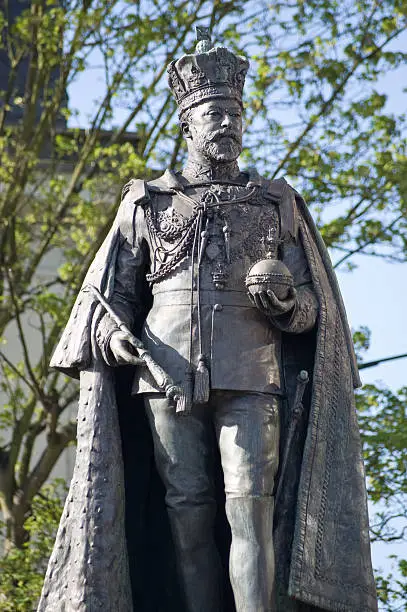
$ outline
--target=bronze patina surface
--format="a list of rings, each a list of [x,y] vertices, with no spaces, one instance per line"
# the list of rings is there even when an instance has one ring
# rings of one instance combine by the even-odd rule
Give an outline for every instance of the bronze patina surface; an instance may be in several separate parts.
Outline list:
[[[169,64],[169,82],[180,110],[180,123],[188,148],[188,162],[181,172],[166,171],[162,177],[148,183],[134,178],[125,186],[118,214],[88,273],[51,363],[56,368],[80,379],[81,389],[78,416],[78,444],[75,468],[38,609],[42,612],[105,610],[115,612],[374,612],[377,608],[370,554],[365,481],[353,391],[359,380],[350,332],[338,286],[325,246],[300,195],[283,179],[270,181],[253,171],[240,171],[237,161],[242,149],[242,91],[249,62],[223,47],[212,47],[208,33],[201,30],[196,52]]]

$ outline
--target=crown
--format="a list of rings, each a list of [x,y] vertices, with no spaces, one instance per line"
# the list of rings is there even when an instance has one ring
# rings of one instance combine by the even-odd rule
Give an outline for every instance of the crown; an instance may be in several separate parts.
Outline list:
[[[242,96],[244,83],[249,64],[246,58],[236,55],[226,47],[213,47],[211,41],[208,28],[196,27],[197,41],[195,53],[183,56],[179,59],[171,62],[167,69],[169,86],[176,100],[180,113],[204,100],[221,97],[232,98],[242,104]]]

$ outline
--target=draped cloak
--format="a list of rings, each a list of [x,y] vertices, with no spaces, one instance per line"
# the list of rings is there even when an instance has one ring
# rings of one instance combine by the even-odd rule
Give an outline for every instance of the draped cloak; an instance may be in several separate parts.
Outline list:
[[[111,368],[103,361],[95,340],[95,329],[104,312],[91,293],[81,290],[51,362],[52,366],[71,376],[80,377],[76,463],[54,547],[48,566],[38,610],[42,612],[95,612],[184,612],[176,577],[170,531],[164,505],[164,489],[155,469],[151,438],[140,397],[130,397],[134,369],[130,367]],[[282,215],[298,228],[319,303],[319,316],[315,331],[300,335],[284,334],[282,355],[288,407],[282,413],[281,453],[284,449],[298,369],[309,369],[311,381],[305,397],[305,409],[296,430],[278,504],[275,511],[274,535],[278,612],[315,612],[322,610],[341,612],[374,612],[377,608],[370,553],[365,479],[353,389],[360,384],[351,337],[341,296],[327,251],[303,200],[284,180],[273,182],[291,197],[281,198]],[[143,181],[137,181],[138,188],[123,199],[116,218],[84,281],[95,285],[108,300],[113,291],[116,259],[121,239],[120,227],[134,221],[136,208],[148,201],[148,188]],[[217,472],[218,506],[216,536],[224,567],[224,612],[235,611],[228,578],[227,565],[230,534],[224,512],[221,469]],[[151,295],[146,284],[141,297],[147,312],[151,304]],[[143,321],[142,316],[134,331],[138,334]]]

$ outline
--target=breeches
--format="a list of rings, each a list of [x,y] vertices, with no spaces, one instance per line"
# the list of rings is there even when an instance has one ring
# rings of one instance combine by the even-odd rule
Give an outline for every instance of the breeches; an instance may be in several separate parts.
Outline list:
[[[153,437],[156,464],[166,489],[166,503],[169,508],[214,503],[213,465],[214,455],[213,445],[215,440],[219,448],[224,479],[226,498],[272,496],[278,464],[279,444],[279,396],[260,393],[246,393],[214,390],[211,394],[209,404],[193,406],[192,415],[184,416],[177,415],[173,406],[163,395],[151,394],[145,396],[146,409]]]
[[[226,493],[226,512],[232,535],[229,564],[229,574],[234,596],[236,612],[269,612],[273,610],[274,560],[272,533],[274,502],[273,493],[275,476],[278,468],[279,428],[278,396],[259,393],[213,391],[208,404],[194,407],[191,415],[185,416],[176,415],[174,408],[165,397],[151,394],[145,397],[146,408],[153,436],[156,464],[166,489],[166,502],[173,535],[178,568],[187,612],[224,612],[220,559],[214,540],[214,521],[216,510],[213,472],[215,443],[219,448]]]

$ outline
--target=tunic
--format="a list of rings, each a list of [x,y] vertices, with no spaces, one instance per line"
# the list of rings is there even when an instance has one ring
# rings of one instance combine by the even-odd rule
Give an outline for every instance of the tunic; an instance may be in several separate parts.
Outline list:
[[[212,184],[208,187],[193,187],[185,181],[179,184],[193,201],[209,203],[197,232],[199,244],[194,258],[191,253],[193,244],[180,260],[178,253],[190,234],[193,239],[193,209],[191,204],[159,181],[148,185],[149,201],[142,207],[138,206],[133,224],[124,224],[121,228],[122,238],[116,265],[114,290],[110,303],[131,329],[138,312],[143,308],[141,288],[146,274],[158,277],[152,286],[153,302],[142,329],[142,341],[154,358],[178,384],[184,385],[188,368],[196,369],[199,355],[203,353],[210,373],[211,389],[250,391],[284,394],[284,383],[281,370],[281,331],[299,333],[308,331],[315,323],[318,305],[312,286],[310,273],[299,236],[291,236],[282,239],[282,225],[279,210],[280,194],[270,193],[269,185],[258,183],[254,191],[245,185]],[[267,257],[269,235],[279,246],[280,257],[292,273],[297,295],[297,305],[288,316],[268,318],[250,302],[245,284],[246,274],[254,263]],[[115,365],[109,352],[109,340],[116,326],[107,314],[101,321],[98,331],[99,343],[106,362]],[[160,391],[146,368],[137,368],[132,393]],[[160,278],[159,271],[165,265],[168,269]]]

